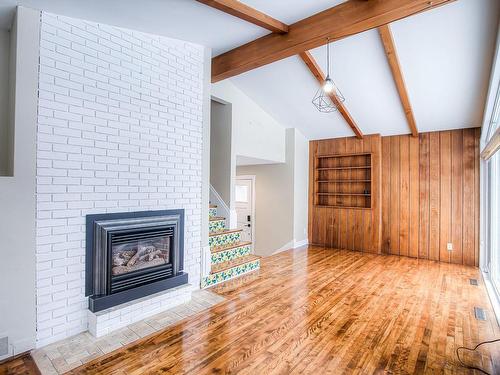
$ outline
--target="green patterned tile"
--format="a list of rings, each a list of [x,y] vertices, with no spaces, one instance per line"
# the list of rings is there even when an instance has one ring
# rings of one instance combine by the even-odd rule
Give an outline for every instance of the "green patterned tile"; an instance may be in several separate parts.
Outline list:
[[[223,233],[223,234],[212,236],[209,237],[209,244],[210,248],[215,248],[219,247],[228,246],[240,242],[241,234],[239,231],[237,232]]]
[[[238,258],[247,255],[251,254],[251,245],[244,245],[239,247],[229,249],[217,252],[211,254],[211,263],[214,264],[220,263]]]
[[[216,217],[217,215],[217,208],[209,208],[209,215],[210,219],[212,217]]]
[[[260,269],[260,259],[253,260],[254,261],[237,266],[208,276],[202,279],[201,287],[204,288],[215,285],[220,283],[242,275]]]
[[[220,219],[222,220],[213,220],[209,221],[209,232],[212,233],[219,232],[225,230],[225,219]]]

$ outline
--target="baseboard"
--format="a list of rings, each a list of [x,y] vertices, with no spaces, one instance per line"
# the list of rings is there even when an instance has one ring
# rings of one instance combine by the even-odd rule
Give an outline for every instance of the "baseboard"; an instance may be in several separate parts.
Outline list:
[[[295,241],[294,246],[294,248],[296,248],[308,245],[309,243],[308,239],[305,239],[301,241]]]
[[[29,339],[24,339],[11,342],[8,343],[9,351],[7,355],[0,356],[0,363],[12,360],[16,358],[21,357],[35,348],[35,338]],[[8,336],[7,334],[3,334],[4,336]]]
[[[299,241],[293,240],[287,243],[283,246],[273,252],[271,255],[274,255],[284,251],[293,249],[298,248],[303,246],[308,245],[308,239],[304,239],[306,240]]]

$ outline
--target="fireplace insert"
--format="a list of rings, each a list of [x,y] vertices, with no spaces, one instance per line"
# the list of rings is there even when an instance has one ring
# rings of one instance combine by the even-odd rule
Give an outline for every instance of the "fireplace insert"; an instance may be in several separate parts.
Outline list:
[[[184,210],[165,210],[157,211],[87,215],[86,224],[86,294],[89,298],[89,308],[93,313],[139,298],[187,283],[188,275],[182,271],[183,267],[183,256]]]

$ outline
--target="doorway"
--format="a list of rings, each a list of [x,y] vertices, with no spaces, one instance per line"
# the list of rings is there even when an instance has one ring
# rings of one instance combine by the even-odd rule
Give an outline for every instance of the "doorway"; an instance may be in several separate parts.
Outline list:
[[[237,217],[237,228],[242,230],[241,240],[245,242],[252,242],[252,250],[255,239],[255,176],[237,176],[235,184],[235,205]]]

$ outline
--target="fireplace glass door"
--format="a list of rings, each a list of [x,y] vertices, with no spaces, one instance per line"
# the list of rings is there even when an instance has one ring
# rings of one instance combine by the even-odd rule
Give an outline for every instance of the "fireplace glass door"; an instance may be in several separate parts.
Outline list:
[[[169,227],[158,227],[160,228],[137,229],[124,231],[116,231],[109,234],[110,261],[109,284],[112,293],[128,288],[131,286],[137,286],[148,282],[152,278],[156,278],[159,276],[169,276],[172,272],[173,255],[171,251],[174,232],[173,228]]]

